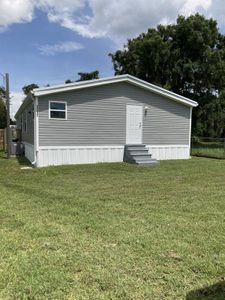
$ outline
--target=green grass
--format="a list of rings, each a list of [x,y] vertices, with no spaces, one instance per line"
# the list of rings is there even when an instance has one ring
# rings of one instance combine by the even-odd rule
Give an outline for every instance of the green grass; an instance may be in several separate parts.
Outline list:
[[[192,145],[191,154],[194,156],[205,157],[212,158],[225,159],[225,147],[224,142],[208,142],[200,141],[202,142],[198,142],[192,143]]]
[[[223,283],[225,264],[225,161],[213,160],[202,158],[194,158],[188,161],[162,161],[159,167],[151,168],[139,167],[127,164],[105,164],[55,167],[27,170],[20,169],[24,161],[9,160],[1,158],[0,166],[0,299],[158,299],[204,299],[225,299],[220,287]]]
[[[224,148],[215,148],[215,149],[203,147],[199,148],[192,148],[191,153],[194,156],[205,157],[212,158],[225,159],[225,152]]]

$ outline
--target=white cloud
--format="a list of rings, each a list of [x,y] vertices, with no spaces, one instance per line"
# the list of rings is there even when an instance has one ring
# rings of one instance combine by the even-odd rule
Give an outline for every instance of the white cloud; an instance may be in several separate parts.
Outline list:
[[[212,2],[212,0],[197,0],[199,1],[193,0],[187,0],[184,4],[180,12],[181,14],[185,15],[189,15],[197,11],[201,10],[206,11],[211,6]]]
[[[70,41],[66,42],[64,42],[52,45],[46,44],[48,45],[43,45],[39,47],[40,52],[42,55],[53,56],[58,53],[66,53],[73,52],[78,50],[83,49],[83,45],[79,43]]]
[[[11,92],[10,95],[10,112],[11,118],[15,119],[14,118],[15,114],[19,108],[23,101],[25,97],[25,95],[21,92]]]
[[[1,30],[5,29],[10,25],[14,23],[19,23],[28,22],[32,21],[33,17],[34,8],[33,1],[29,0],[13,0],[13,4],[11,0],[0,0],[0,28]]]
[[[60,13],[64,13],[66,12],[70,13],[75,11],[84,7],[87,1],[85,0],[39,0],[34,2],[36,7],[38,7],[42,9],[45,9],[46,11],[51,10],[54,12]]]
[[[217,19],[220,25],[225,25],[225,5],[224,0],[212,0],[212,4],[206,12],[207,15],[209,16]]]
[[[0,0],[0,30],[4,30],[10,25],[16,23],[20,23],[31,22],[34,17],[34,13],[35,9],[40,9],[50,14],[58,14],[56,13],[63,14],[68,13],[70,14],[81,8],[85,6],[86,0]]]
[[[102,36],[109,37],[118,43],[125,42],[127,38],[131,38],[146,30],[150,27],[155,26],[160,23],[171,23],[175,21],[178,15],[178,14],[189,15],[198,11],[207,13],[213,4],[213,0],[137,0],[111,0],[110,2],[103,0],[89,0],[89,4],[91,8],[93,15],[89,20],[88,24],[77,24],[75,21],[70,28],[70,29],[74,30],[87,37]],[[69,29],[69,26],[65,26],[65,20],[61,24]],[[78,25],[82,26],[80,31]],[[216,0],[221,2],[223,0]]]
[[[225,24],[225,17],[224,19],[225,9],[224,0],[137,0],[67,0],[13,0],[13,6],[11,0],[0,0],[0,26],[6,27],[13,23],[26,22],[30,22],[34,17],[35,9],[40,9],[46,13],[50,22],[56,22],[69,29],[76,32],[82,36],[91,38],[96,37],[106,37],[111,39],[118,43],[126,42],[127,38],[131,38],[153,26],[162,23],[167,24],[175,21],[178,14],[182,14],[186,16],[196,12],[204,13],[207,17],[209,16],[219,20],[220,24]],[[86,14],[87,10],[91,12],[88,16]],[[84,9],[88,6],[89,10]]]

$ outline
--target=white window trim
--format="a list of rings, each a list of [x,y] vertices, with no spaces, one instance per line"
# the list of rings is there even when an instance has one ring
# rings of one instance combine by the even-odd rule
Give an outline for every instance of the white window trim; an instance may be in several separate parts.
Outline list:
[[[50,100],[49,103],[49,119],[52,120],[67,120],[67,102],[65,101],[58,101]],[[51,118],[51,111],[65,112],[65,118]],[[53,109],[51,109],[51,103],[61,103],[65,104],[65,110]]]

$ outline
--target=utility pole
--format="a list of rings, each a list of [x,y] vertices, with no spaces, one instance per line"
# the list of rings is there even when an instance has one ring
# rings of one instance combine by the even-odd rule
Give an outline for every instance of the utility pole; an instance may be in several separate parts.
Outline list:
[[[10,100],[9,83],[9,74],[7,73],[5,74],[6,90],[6,100],[7,116],[7,158],[9,159],[11,155],[11,138],[10,121]]]

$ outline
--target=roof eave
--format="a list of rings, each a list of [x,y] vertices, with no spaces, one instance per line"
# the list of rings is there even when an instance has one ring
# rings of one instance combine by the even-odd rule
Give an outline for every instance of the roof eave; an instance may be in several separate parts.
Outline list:
[[[14,117],[16,119],[20,113],[26,106],[29,102],[33,101],[33,92],[30,92],[25,98],[17,111]]]
[[[116,76],[108,78],[102,79],[85,81],[77,83],[73,83],[65,85],[61,85],[52,87],[48,87],[43,89],[37,88],[39,89],[34,89],[33,92],[35,96],[41,96],[58,93],[61,92],[71,91],[79,89],[82,89],[90,87],[94,87],[113,83],[120,82],[127,82],[145,89],[160,95],[162,95],[170,99],[188,106],[193,107],[197,107],[198,103],[192,100],[179,95],[167,90],[155,85],[149,83],[137,78],[130,75],[119,75],[121,76]]]
[[[197,102],[185,97],[179,95],[167,90],[157,86],[153,85],[149,83],[145,83],[145,81],[138,79],[139,82],[136,85],[136,81],[138,80],[133,81],[132,79],[132,83],[129,79],[128,82],[129,82],[140,87],[141,84],[143,88],[159,95],[165,96],[165,97],[175,101],[191,107],[197,107],[198,105],[198,103]],[[130,77],[133,79],[135,77],[129,76]]]
[[[119,75],[121,76],[107,77],[108,78],[90,80],[78,82],[68,84],[52,86],[53,87],[38,88],[33,90],[34,95],[36,96],[40,96],[57,93],[60,92],[71,90],[81,89],[89,87],[99,86],[112,83],[115,82],[119,82],[126,79],[127,77],[127,75]]]

